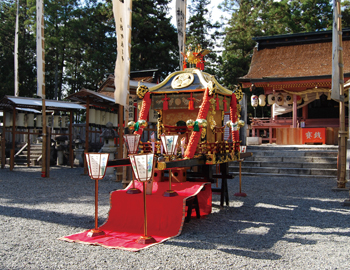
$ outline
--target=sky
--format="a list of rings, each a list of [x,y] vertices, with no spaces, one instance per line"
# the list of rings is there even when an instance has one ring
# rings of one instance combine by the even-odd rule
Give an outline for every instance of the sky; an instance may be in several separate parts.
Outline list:
[[[215,21],[219,21],[220,16],[223,15],[223,12],[217,8],[217,6],[221,1],[216,0],[212,0],[208,7],[209,11],[213,12],[212,13],[212,17],[213,17]],[[172,17],[172,22],[176,27],[176,19],[175,6],[176,0],[172,0],[171,4],[170,2],[170,7],[171,9],[170,14]],[[189,5],[191,1],[192,0],[187,0],[187,5]],[[188,12],[187,13],[187,20],[188,18],[189,12]],[[188,10],[187,8],[187,12]]]

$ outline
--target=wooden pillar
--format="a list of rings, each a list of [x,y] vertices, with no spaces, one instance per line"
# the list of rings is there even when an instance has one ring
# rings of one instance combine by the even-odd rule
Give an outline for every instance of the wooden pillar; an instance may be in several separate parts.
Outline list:
[[[297,113],[297,95],[294,94],[293,97],[293,128],[297,128],[297,116],[298,118]]]
[[[302,108],[302,116],[304,120],[308,119],[308,105],[307,105],[303,107]]]
[[[118,159],[122,159],[123,157],[123,140],[124,130],[123,126],[124,118],[124,106],[123,106],[119,104],[118,114],[119,132],[118,131],[119,138],[119,142],[118,155],[117,153]],[[118,167],[117,169],[117,173],[116,180],[118,181],[122,181],[123,175],[123,167]]]
[[[30,165],[30,149],[31,145],[30,138],[30,129],[28,126],[27,139],[27,167],[31,166]]]
[[[16,109],[14,106],[13,110],[12,133],[12,149],[10,151],[10,171],[12,171],[14,167],[14,159],[16,143],[15,144],[16,126]]]
[[[69,134],[69,160],[71,168],[75,167],[74,166],[74,160],[73,145],[72,147],[73,143],[72,144],[73,138],[72,130],[73,120],[73,111],[68,112],[70,113],[70,117]]]
[[[6,133],[6,112],[7,111],[3,110],[3,128],[1,144],[2,157],[1,160],[1,169],[4,169],[5,167],[6,157],[6,153],[5,149],[6,147],[6,141],[5,137]]]
[[[338,159],[338,173],[337,188],[346,188],[346,167],[347,145],[347,140],[348,134],[345,125],[345,113],[344,90],[344,76],[343,59],[342,30],[341,12],[340,1],[336,1],[337,9],[339,15],[337,19],[338,23],[338,27],[339,47],[339,79],[340,83],[339,96],[343,98],[339,102],[339,136]]]
[[[88,152],[89,144],[89,112],[90,100],[88,96],[86,103],[86,117],[85,134],[85,146],[84,153],[89,153]],[[86,164],[85,154],[84,154],[83,158],[84,164],[84,174],[88,174],[87,163]]]

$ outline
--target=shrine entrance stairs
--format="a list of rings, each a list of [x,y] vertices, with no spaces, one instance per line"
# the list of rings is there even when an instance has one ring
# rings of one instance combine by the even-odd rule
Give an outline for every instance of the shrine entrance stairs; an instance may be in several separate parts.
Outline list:
[[[270,144],[269,145],[247,146],[247,152],[252,152],[253,156],[245,159],[242,163],[242,175],[271,176],[310,177],[315,177],[319,176],[333,178],[337,178],[337,164],[338,146],[326,145],[289,145],[291,146]],[[230,173],[234,175],[239,175],[239,166],[238,162],[231,162],[229,168]]]

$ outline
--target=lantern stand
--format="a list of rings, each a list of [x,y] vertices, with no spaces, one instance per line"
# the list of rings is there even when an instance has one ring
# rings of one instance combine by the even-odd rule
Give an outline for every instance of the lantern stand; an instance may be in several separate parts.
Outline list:
[[[174,155],[176,158],[176,154],[177,148],[179,135],[165,135],[163,134],[160,136],[162,145],[165,153],[168,157],[170,160]],[[169,190],[165,191],[163,195],[165,197],[171,197],[178,196],[178,193],[177,193],[171,189],[172,170],[170,168],[169,170]]]
[[[104,232],[98,229],[98,180],[100,180],[104,178],[106,172],[106,168],[109,157],[109,153],[85,153],[86,160],[88,169],[88,171],[90,178],[95,180],[95,228],[90,230],[87,234],[88,237],[93,237],[100,236],[105,234]]]
[[[123,136],[128,152],[129,155],[132,155],[137,154],[139,146],[140,139],[140,135],[138,134],[124,134]],[[129,194],[136,194],[141,193],[141,191],[135,187],[134,176],[133,172],[132,175],[132,188],[128,189],[126,193]]]
[[[147,236],[147,217],[146,196],[145,183],[153,178],[153,172],[155,159],[155,155],[153,154],[148,154],[130,155],[130,160],[135,178],[143,184],[143,192],[144,214],[144,234],[137,239],[135,243],[144,244],[149,244],[158,242],[151,236]]]

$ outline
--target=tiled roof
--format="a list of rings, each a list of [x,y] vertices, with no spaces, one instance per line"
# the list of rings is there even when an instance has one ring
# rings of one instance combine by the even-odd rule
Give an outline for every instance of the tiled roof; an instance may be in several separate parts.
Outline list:
[[[251,79],[274,78],[304,77],[309,76],[317,76],[332,75],[332,42],[323,42],[319,43],[305,44],[289,46],[283,46],[263,49],[258,51],[255,47],[249,73],[240,79]],[[343,53],[344,73],[350,73],[350,40],[343,41]]]

